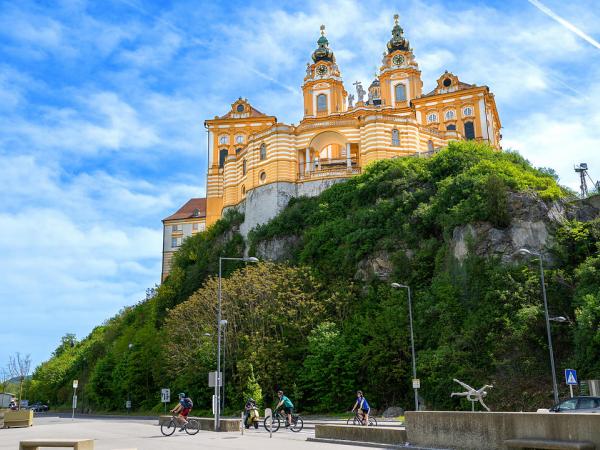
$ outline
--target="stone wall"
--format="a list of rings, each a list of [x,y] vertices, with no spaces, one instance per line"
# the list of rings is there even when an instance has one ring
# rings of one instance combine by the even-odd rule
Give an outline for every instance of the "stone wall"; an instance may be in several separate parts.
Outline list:
[[[476,412],[414,412],[410,411],[405,413],[407,438],[411,445],[468,450],[486,450],[507,449],[503,442],[508,439],[531,438],[571,441],[591,441],[600,449],[600,414],[546,413]]]
[[[245,239],[249,232],[254,228],[269,221],[285,208],[289,202],[291,198],[303,196],[311,197],[318,195],[326,189],[335,184],[347,180],[345,179],[327,179],[325,180],[318,180],[301,183],[280,182],[272,183],[261,186],[249,191],[245,199],[237,205],[233,207],[224,208],[223,213],[230,209],[235,209],[241,212],[245,215],[245,219],[240,228],[240,232]]]

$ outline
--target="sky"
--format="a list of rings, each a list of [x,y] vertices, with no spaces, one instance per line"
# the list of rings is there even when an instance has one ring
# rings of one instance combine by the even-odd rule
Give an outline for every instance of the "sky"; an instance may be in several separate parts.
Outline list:
[[[426,93],[446,69],[466,82],[489,86],[494,93],[503,127],[503,148],[517,151],[537,166],[555,168],[562,184],[579,189],[573,164],[588,162],[592,178],[600,180],[600,0],[426,1],[422,0],[384,1],[353,0],[309,1],[190,1],[108,0],[0,1],[0,310],[0,368],[14,352],[31,355],[34,366],[49,358],[64,334],[75,333],[80,339],[124,307],[144,299],[146,289],[159,282],[161,268],[162,220],[190,198],[205,195],[206,137],[203,120],[226,113],[238,97],[247,98],[253,106],[285,123],[299,123],[303,111],[300,84],[323,23],[349,93],[355,80],[370,84],[390,36],[396,12],[421,68]]]

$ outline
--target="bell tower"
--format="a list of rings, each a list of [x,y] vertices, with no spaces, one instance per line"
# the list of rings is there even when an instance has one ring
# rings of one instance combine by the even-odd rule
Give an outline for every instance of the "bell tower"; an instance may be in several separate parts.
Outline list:
[[[399,24],[399,16],[395,13],[394,18],[395,24],[392,30],[392,37],[387,44],[387,50],[383,55],[382,65],[380,69],[379,79],[381,86],[381,97],[383,105],[397,108],[408,107],[412,99],[419,98],[422,94],[422,88],[421,73],[419,69],[409,42],[403,35],[403,30]]]
[[[329,48],[329,43],[325,35],[325,25],[320,25],[321,35],[317,42],[318,46],[312,55],[313,64],[307,63],[306,73],[302,87],[304,99],[304,117],[309,118],[320,117],[343,112],[347,110],[346,101],[347,93],[344,88],[340,72],[335,60],[334,52]]]

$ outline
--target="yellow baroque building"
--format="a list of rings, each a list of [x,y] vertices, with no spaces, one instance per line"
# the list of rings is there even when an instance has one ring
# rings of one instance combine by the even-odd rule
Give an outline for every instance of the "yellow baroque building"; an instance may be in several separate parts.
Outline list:
[[[323,26],[302,84],[304,116],[297,126],[278,122],[276,117],[264,114],[240,97],[227,113],[204,122],[208,132],[208,163],[205,207],[200,213],[205,226],[209,226],[219,219],[227,208],[239,208],[246,216],[241,232],[245,235],[253,227],[270,219],[284,207],[291,197],[317,194],[332,184],[357,174],[372,161],[405,156],[428,156],[451,140],[470,139],[485,141],[500,150],[501,125],[494,98],[488,87],[463,82],[454,74],[446,72],[440,76],[434,89],[423,95],[420,70],[408,40],[404,36],[396,15],[391,39],[387,43],[379,72],[366,91],[360,82],[353,83],[356,94],[348,94],[333,52],[326,37]],[[177,247],[171,232],[174,228],[171,217],[164,220],[163,279],[168,275],[170,258]]]

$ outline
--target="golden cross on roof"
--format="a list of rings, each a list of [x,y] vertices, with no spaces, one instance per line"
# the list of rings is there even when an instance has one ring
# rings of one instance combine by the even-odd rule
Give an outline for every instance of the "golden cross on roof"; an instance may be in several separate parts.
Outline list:
[[[323,37],[325,33],[325,25],[322,25],[320,26],[321,34]]]
[[[394,14],[393,19],[394,17],[395,25],[397,25],[399,24],[399,14]]]

